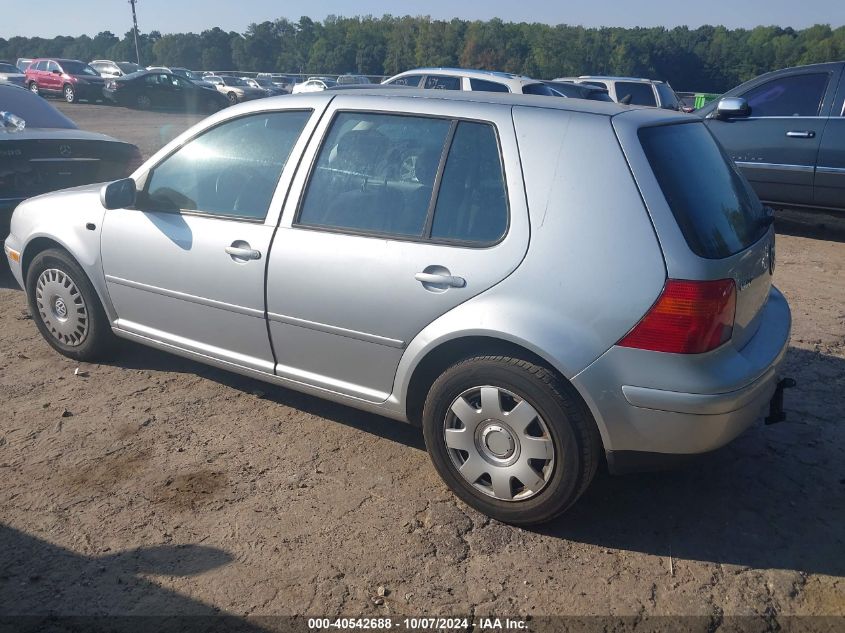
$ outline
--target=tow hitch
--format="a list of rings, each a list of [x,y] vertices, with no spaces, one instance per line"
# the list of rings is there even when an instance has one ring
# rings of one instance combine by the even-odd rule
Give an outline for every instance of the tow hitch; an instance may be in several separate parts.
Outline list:
[[[796,381],[792,378],[783,378],[778,383],[774,394],[770,402],[770,409],[769,414],[765,419],[765,425],[772,425],[786,420],[786,415],[783,409],[783,394],[785,389],[796,387]]]

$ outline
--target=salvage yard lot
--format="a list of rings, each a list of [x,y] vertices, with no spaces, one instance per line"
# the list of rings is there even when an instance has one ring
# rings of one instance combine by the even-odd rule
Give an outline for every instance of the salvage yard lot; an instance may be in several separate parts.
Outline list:
[[[63,614],[229,613],[238,616],[285,615],[618,615],[698,615],[704,629],[734,615],[761,615],[769,620],[792,615],[845,615],[845,222],[821,216],[780,215],[775,281],[791,302],[794,324],[786,370],[799,384],[786,394],[787,422],[771,427],[756,426],[730,446],[680,471],[615,477],[602,473],[572,511],[542,529],[526,530],[499,524],[461,505],[437,477],[415,428],[127,343],[108,364],[78,364],[51,351],[28,316],[24,297],[4,267],[0,271],[0,613]],[[146,157],[202,116],[129,110],[106,106],[58,104],[80,126],[138,144]]]

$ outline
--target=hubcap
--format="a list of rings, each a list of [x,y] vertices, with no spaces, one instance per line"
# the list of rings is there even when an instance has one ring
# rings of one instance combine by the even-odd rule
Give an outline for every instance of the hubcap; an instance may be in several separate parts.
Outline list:
[[[500,500],[519,501],[533,497],[545,487],[552,475],[555,463],[555,449],[548,427],[536,410],[528,401],[505,389],[491,386],[481,386],[466,390],[452,402],[444,422],[444,439],[452,462],[464,479],[480,492]]]
[[[67,101],[73,101],[74,97],[74,92],[72,88],[69,87],[65,89],[65,96]]]
[[[38,278],[35,290],[35,298],[41,320],[54,338],[61,343],[68,346],[78,346],[85,340],[89,326],[87,307],[81,293],[71,278],[60,269],[46,269]]]

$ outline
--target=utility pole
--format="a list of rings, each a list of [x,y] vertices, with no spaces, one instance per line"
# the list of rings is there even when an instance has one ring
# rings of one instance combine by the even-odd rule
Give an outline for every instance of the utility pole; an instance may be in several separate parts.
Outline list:
[[[136,62],[139,66],[141,64],[140,57],[138,39],[138,30],[136,13],[135,6],[137,0],[128,0],[132,10],[133,25],[133,29],[134,41],[136,53]]]

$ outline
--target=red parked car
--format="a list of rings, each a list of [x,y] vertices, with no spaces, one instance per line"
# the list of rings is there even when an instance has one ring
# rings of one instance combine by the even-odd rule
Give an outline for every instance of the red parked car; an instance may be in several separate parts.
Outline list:
[[[94,100],[104,100],[103,90],[104,80],[96,70],[89,65],[79,60],[42,58],[33,60],[26,70],[26,87],[35,94],[48,94],[61,95],[68,103],[74,103],[81,99]]]

